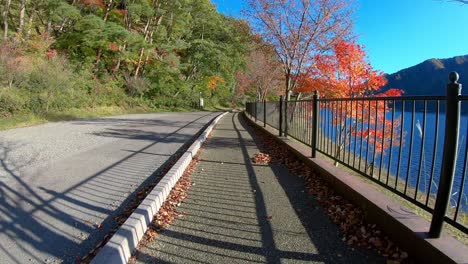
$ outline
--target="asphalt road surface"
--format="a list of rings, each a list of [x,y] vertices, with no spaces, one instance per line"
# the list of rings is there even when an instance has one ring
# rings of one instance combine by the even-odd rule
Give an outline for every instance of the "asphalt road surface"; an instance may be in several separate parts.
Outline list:
[[[122,212],[127,204],[139,189],[158,177],[158,172],[178,150],[218,113],[167,113],[123,116],[67,122],[51,123],[34,127],[15,129],[0,132],[0,263],[75,263],[76,259],[86,254],[97,245],[110,230],[116,227],[115,217]]]

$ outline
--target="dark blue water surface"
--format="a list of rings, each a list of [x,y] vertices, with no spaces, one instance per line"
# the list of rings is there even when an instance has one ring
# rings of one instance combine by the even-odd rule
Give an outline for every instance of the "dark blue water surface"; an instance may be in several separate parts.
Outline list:
[[[385,120],[392,121],[392,114],[394,120],[403,119],[403,140],[401,144],[394,144],[391,148],[387,148],[384,153],[378,152],[374,154],[373,143],[367,148],[367,140],[363,141],[361,150],[361,137],[347,139],[346,150],[350,147],[357,156],[362,153],[362,159],[376,164],[373,175],[377,175],[381,163],[383,175],[389,170],[391,177],[398,177],[398,181],[405,182],[413,189],[417,187],[420,193],[430,193],[433,198],[436,194],[441,171],[442,157],[445,129],[445,110],[441,107],[438,116],[435,110],[435,102],[432,106],[429,102],[426,106],[426,114],[423,110],[423,105],[416,104],[414,115],[412,111],[412,105],[405,105],[405,111],[401,110],[401,105],[396,107],[395,113],[388,112]],[[468,185],[464,176],[466,170],[465,159],[467,154],[468,114],[462,114],[461,118],[458,151],[458,157],[456,163],[456,171],[452,190],[451,205],[455,207],[459,204],[462,211],[468,211]],[[321,114],[321,128],[323,133],[330,131],[329,137],[336,141],[336,127],[332,126],[332,130],[327,130],[330,123],[325,120],[331,120],[332,112],[322,108]],[[348,127],[356,122],[356,118],[349,118],[346,122]],[[400,127],[393,129],[395,135],[400,135]],[[367,128],[366,120],[363,129]],[[362,124],[358,122],[358,128]],[[352,158],[350,164],[353,165]]]

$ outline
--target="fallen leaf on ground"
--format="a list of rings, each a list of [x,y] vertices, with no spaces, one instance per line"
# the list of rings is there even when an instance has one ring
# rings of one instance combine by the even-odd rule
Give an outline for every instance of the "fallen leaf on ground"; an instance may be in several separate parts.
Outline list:
[[[363,211],[357,206],[349,202],[343,197],[336,194],[334,189],[329,186],[323,179],[318,172],[298,159],[297,155],[282,146],[270,135],[255,129],[256,141],[261,152],[254,155],[251,162],[259,164],[267,164],[273,162],[285,165],[292,174],[296,175],[300,175],[304,182],[307,193],[318,201],[324,211],[337,226],[343,235],[343,241],[351,246],[352,251],[354,246],[369,249],[373,249],[386,258],[392,263],[412,263],[407,253],[403,251],[398,247],[374,224],[366,223]]]
[[[256,164],[269,164],[272,160],[269,154],[261,153],[256,153],[252,159],[252,162]]]

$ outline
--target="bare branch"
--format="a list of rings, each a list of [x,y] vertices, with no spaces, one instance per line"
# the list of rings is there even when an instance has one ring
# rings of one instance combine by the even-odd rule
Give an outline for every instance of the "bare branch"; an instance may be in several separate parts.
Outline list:
[[[261,35],[266,42],[273,46],[279,59],[283,64],[283,68],[286,81],[285,84],[285,90],[286,94],[296,86],[296,76],[313,63],[315,55],[328,51],[337,41],[348,37],[351,33],[352,21],[351,17],[352,11],[350,1],[340,0],[246,0],[248,8],[244,10],[244,14],[248,17],[254,30]]]

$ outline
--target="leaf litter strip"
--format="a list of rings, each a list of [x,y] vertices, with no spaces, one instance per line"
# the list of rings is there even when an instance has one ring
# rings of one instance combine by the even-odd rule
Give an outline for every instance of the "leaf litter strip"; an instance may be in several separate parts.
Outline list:
[[[137,247],[137,249],[127,263],[132,264],[136,263],[136,257],[135,253],[145,247],[156,239],[159,232],[168,226],[177,218],[183,217],[187,212],[178,213],[177,209],[186,198],[188,191],[193,184],[191,177],[199,161],[199,158],[204,148],[200,148],[197,154],[193,158],[189,165],[186,169],[183,174],[169,194],[166,200],[163,204],[158,212],[154,217],[144,236]],[[207,138],[211,138],[211,133]]]
[[[263,151],[255,154],[252,158],[252,162],[263,165],[278,163],[283,164],[287,167],[290,172],[304,180],[306,190],[310,196],[314,196],[332,221],[338,226],[340,232],[343,236],[342,240],[349,246],[354,246],[366,249],[375,250],[380,255],[387,258],[387,263],[413,263],[406,252],[402,250],[375,224],[367,223],[362,209],[336,193],[323,178],[322,179],[318,172],[297,158],[297,156],[289,150],[281,146],[274,137],[260,130],[253,128],[256,136],[259,142],[258,147]]]
[[[136,193],[135,197],[133,198],[119,215],[113,217],[117,224],[117,226],[110,230],[98,244],[87,254],[83,257],[77,256],[74,263],[90,263],[92,259],[96,256],[98,252],[112,237],[153,189],[165,175],[174,165],[179,159],[195,141],[206,129],[212,122],[216,118],[214,118],[179,149],[165,165],[157,175],[158,176],[155,181],[144,187]],[[193,168],[194,164],[198,161],[199,154],[203,150],[200,148],[199,152],[193,158],[191,162],[171,192],[166,201],[161,207],[160,211],[167,207],[166,204],[172,196],[175,189],[181,187],[178,182],[182,182],[185,175],[189,169]],[[96,228],[101,229],[103,225],[96,223]],[[167,215],[166,217],[170,218],[174,216],[173,214],[171,215]],[[208,137],[209,139],[211,136],[211,132]],[[150,231],[150,226],[147,232]],[[144,238],[141,240],[145,240],[145,236]]]

